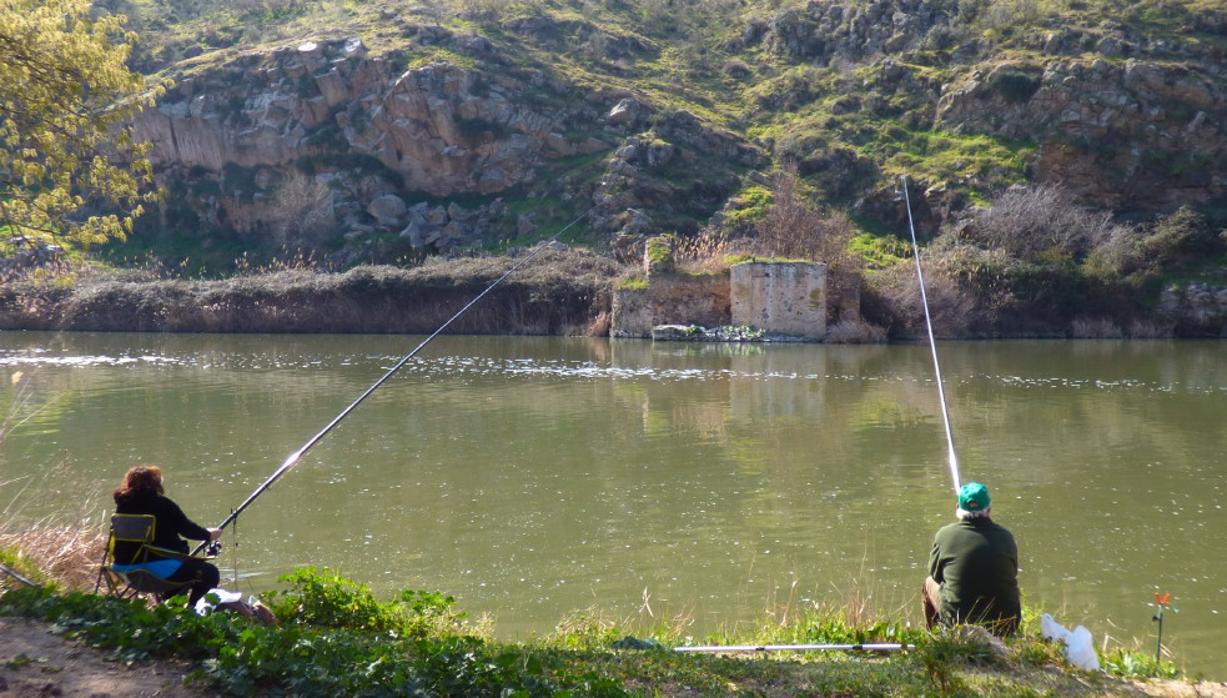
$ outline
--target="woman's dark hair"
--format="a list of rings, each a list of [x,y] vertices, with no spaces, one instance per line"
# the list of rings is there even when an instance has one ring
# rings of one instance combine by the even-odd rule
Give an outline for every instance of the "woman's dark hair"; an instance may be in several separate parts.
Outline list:
[[[138,465],[129,469],[120,485],[115,489],[113,496],[117,504],[122,499],[142,496],[163,495],[162,475],[159,467],[153,466]]]

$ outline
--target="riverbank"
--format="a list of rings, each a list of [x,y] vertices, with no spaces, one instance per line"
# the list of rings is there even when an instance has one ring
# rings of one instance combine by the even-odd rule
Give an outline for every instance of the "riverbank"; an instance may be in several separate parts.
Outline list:
[[[0,330],[144,332],[425,334],[433,331],[520,259],[519,255],[429,259],[417,267],[359,266],[340,273],[308,267],[256,270],[221,279],[162,278],[145,272],[91,267],[28,275],[0,284]],[[679,272],[654,285],[656,312],[644,313],[632,303],[648,285],[634,270],[609,257],[576,249],[549,250],[510,276],[448,329],[453,334],[649,336],[655,324],[731,324],[727,258],[720,274]],[[958,289],[937,276],[930,289],[935,331],[943,339],[1146,339],[1227,337],[1227,288],[1190,281],[1168,284],[1147,302],[1121,300],[1116,310],[1077,300],[1079,293],[1068,293],[1060,308],[994,299],[988,289],[971,285]],[[867,272],[859,282],[857,309],[827,327],[823,341],[830,343],[867,343],[920,340],[924,337],[923,313],[912,277],[892,272]]]
[[[52,281],[29,279],[0,285],[0,329],[169,332],[288,333],[430,333],[518,261],[514,256],[433,260],[410,269],[387,266],[362,266],[340,273],[295,269],[213,280],[132,279],[122,274],[98,274]],[[606,333],[610,287],[620,268],[609,258],[578,251],[548,251],[500,284],[486,299],[456,321],[450,331],[465,334],[581,335]]]
[[[1173,672],[1172,667],[1149,664],[1143,655],[1117,651],[1102,658],[1107,669],[1119,676],[1078,671],[1064,661],[1060,647],[1040,639],[1030,618],[1021,633],[1003,644],[970,627],[929,634],[891,618],[853,617],[851,610],[808,608],[785,620],[769,619],[752,629],[702,639],[715,644],[783,642],[902,642],[916,645],[912,651],[880,654],[852,652],[730,656],[678,654],[668,647],[698,642],[685,634],[684,618],[632,630],[592,609],[567,617],[547,637],[519,643],[493,641],[488,620],[470,620],[449,596],[408,589],[389,601],[378,601],[365,586],[325,570],[301,569],[283,579],[284,589],[264,596],[281,620],[280,626],[264,626],[228,613],[201,617],[173,604],[155,607],[86,593],[9,586],[0,599],[0,675],[10,687],[72,696],[79,686],[100,686],[110,695],[143,695],[140,687],[154,687],[164,695],[251,695],[286,692],[298,695],[366,695],[385,694],[525,696],[568,695],[836,695],[919,696],[924,695],[1227,696],[1224,683],[1139,680],[1137,674]],[[108,667],[85,644],[105,651],[116,664]]]

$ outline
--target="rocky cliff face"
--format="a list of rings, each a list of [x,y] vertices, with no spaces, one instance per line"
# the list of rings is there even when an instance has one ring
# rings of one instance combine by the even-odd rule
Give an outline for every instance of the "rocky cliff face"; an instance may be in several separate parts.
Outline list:
[[[733,134],[709,128],[687,112],[664,112],[624,95],[579,91],[538,71],[503,67],[490,44],[479,36],[455,37],[438,27],[414,29],[420,40],[438,41],[482,55],[496,69],[436,61],[405,68],[407,59],[396,52],[372,57],[358,38],[308,42],[270,52],[244,55],[220,67],[181,79],[154,110],[143,113],[136,133],[153,144],[152,157],[163,181],[170,185],[174,207],[187,208],[207,227],[233,230],[244,235],[266,235],[282,245],[317,244],[338,234],[354,249],[383,233],[395,233],[408,248],[443,251],[493,239],[508,239],[536,232],[544,215],[516,214],[499,196],[510,193],[569,201],[571,210],[595,206],[591,227],[610,234],[630,225],[636,214],[666,220],[678,205],[697,220],[711,215],[737,183],[718,170],[763,162],[762,155]],[[705,170],[697,191],[668,182],[672,171],[698,168],[700,158],[722,158],[727,164]],[[613,153],[581,176],[550,177],[552,162]],[[580,96],[563,103],[559,92]]]
[[[1033,166],[1036,180],[1061,184],[1079,193],[1083,199],[1105,209],[1163,211],[1187,204],[1202,205],[1227,196],[1227,73],[1214,66],[1195,67],[1134,58],[1111,62],[1105,59],[1055,58],[1043,63],[1002,63],[974,70],[961,80],[946,86],[937,107],[937,124],[956,131],[988,134],[1008,139],[1036,141],[1040,146]]]
[[[285,166],[306,155],[329,151],[329,145],[373,158],[401,179],[405,189],[443,196],[472,192],[496,193],[529,180],[537,158],[569,155],[593,146],[566,140],[558,114],[546,115],[513,98],[524,87],[507,78],[495,82],[489,73],[480,74],[439,62],[405,71],[397,55],[369,58],[359,39],[308,43],[262,55],[248,55],[216,71],[181,80],[156,109],[143,116],[140,133],[155,144],[154,156],[162,163],[219,172],[228,164],[246,167]]]
[[[571,142],[560,132],[559,115],[546,115],[511,97],[522,88],[509,79],[493,83],[488,76],[440,62],[406,70],[398,55],[371,57],[358,39],[306,43],[267,54],[246,55],[216,70],[182,80],[138,125],[138,135],[154,143],[153,158],[164,178],[199,185],[202,181],[220,182],[220,191],[198,186],[190,203],[202,211],[207,222],[245,232],[292,224],[307,211],[322,208],[346,232],[359,235],[378,229],[401,231],[417,246],[444,242],[440,247],[469,242],[476,234],[469,222],[497,217],[499,210],[466,211],[461,207],[406,205],[405,195],[446,197],[462,194],[496,194],[532,181],[539,160],[601,149],[601,142]],[[297,171],[312,179],[307,201],[285,201],[281,194],[288,178]]]

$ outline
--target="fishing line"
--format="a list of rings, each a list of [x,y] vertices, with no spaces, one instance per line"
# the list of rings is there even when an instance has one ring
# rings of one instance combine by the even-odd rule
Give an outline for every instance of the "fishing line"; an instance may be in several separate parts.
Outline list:
[[[565,226],[548,239],[541,242],[534,249],[513,265],[409,352],[302,446],[287,457],[282,464],[217,526],[222,529],[234,522],[243,511],[278,479],[297,464],[302,457],[360,404],[426,346],[509,276],[550,246],[560,236],[594,210],[594,205]],[[200,543],[193,552],[193,556],[205,547],[207,543]]]
[[[928,336],[934,368],[948,451],[948,461],[954,489],[957,495],[961,485],[959,468],[948,411],[936,346],[923,273],[910,202],[907,178],[901,177],[907,210],[909,226]]]

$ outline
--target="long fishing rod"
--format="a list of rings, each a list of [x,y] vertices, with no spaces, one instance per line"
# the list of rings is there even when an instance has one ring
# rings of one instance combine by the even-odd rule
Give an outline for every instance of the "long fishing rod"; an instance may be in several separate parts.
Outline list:
[[[9,576],[18,582],[32,588],[36,588],[40,585],[25,577],[9,567],[1,563],[0,564],[0,571]]]
[[[961,485],[958,462],[951,427],[936,346],[923,273],[920,253],[917,241],[909,195],[907,177],[901,177],[906,205],[910,232],[928,336],[934,368],[948,451],[948,461],[954,489],[957,495]]]
[[[684,653],[712,653],[745,652],[800,651],[897,651],[914,649],[916,645],[895,643],[862,643],[858,644],[787,644],[771,645],[685,646],[672,648],[675,652]]]
[[[512,266],[416,346],[302,446],[287,457],[283,463],[216,527],[223,529],[237,519],[240,514],[278,479],[294,466],[307,452],[322,439],[370,395],[448,327],[513,273],[546,249],[563,233],[588,215],[594,209],[590,208],[565,226],[548,239],[538,244],[536,248]],[[193,556],[208,545],[207,541],[199,544],[193,551]]]

